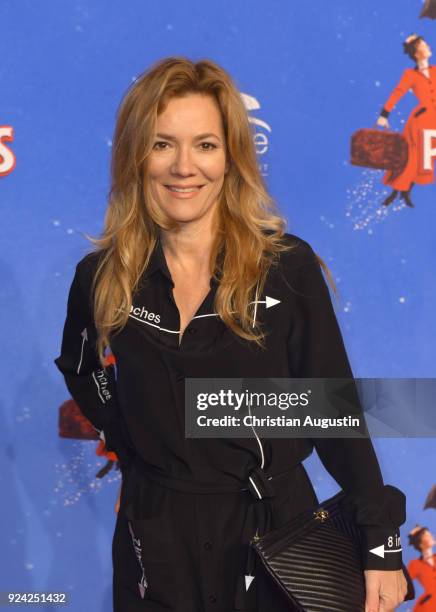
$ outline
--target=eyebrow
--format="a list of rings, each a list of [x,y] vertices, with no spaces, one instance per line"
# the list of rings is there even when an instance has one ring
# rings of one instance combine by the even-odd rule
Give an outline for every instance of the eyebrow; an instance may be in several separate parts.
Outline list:
[[[210,137],[213,137],[217,139],[221,142],[220,138],[216,135],[213,133],[202,133],[204,134],[200,134],[195,137],[194,136],[194,140],[199,140]],[[163,138],[171,141],[175,141],[177,139],[173,136],[168,134],[161,133],[157,133],[155,137]]]

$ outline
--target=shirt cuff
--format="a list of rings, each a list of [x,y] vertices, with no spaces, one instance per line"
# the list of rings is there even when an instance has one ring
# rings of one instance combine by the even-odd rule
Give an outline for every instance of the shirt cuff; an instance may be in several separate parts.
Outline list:
[[[402,557],[400,533],[399,528],[406,520],[406,498],[403,492],[391,485],[385,485],[370,494],[349,494],[344,503],[345,510],[352,512],[361,535],[361,550],[363,569],[392,570],[402,569]]]
[[[364,570],[376,570],[389,571],[400,570],[403,566],[401,540],[399,528],[393,529],[361,528],[362,536],[362,564]]]
[[[385,117],[383,118],[388,118],[390,113],[391,112],[387,110],[383,107],[382,111],[380,112],[380,116]]]

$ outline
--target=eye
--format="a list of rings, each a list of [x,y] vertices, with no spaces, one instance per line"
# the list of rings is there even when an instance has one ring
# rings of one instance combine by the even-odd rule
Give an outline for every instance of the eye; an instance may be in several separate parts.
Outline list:
[[[214,144],[210,142],[202,142],[200,146],[202,147],[204,151],[209,151],[217,148],[218,147]],[[158,150],[164,150],[166,149],[165,145],[168,145],[168,143],[164,141],[158,141],[153,145],[153,149]],[[207,148],[203,148],[205,144]],[[160,146],[163,145],[165,146]]]
[[[166,145],[169,143],[162,141],[158,141],[153,145],[153,149],[156,149],[156,145]],[[157,147],[157,150],[165,150],[161,147]]]
[[[205,149],[203,149],[207,151],[218,148],[216,146],[216,145],[210,142],[205,142],[201,143],[202,147],[203,145],[207,145],[207,146],[212,148],[208,149],[210,148]]]

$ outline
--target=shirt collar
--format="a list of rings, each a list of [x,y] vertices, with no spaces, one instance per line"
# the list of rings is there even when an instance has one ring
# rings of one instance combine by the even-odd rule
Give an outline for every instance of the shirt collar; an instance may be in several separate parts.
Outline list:
[[[158,234],[157,242],[156,243],[145,272],[145,277],[147,278],[152,275],[157,271],[158,271],[170,281],[173,288],[174,284],[164,254],[160,235]],[[210,286],[211,288],[216,286],[217,282],[211,277]]]
[[[158,270],[174,285],[171,275],[167,265],[162,246],[160,235],[159,234],[156,243],[145,272],[145,276],[148,277],[154,274]]]

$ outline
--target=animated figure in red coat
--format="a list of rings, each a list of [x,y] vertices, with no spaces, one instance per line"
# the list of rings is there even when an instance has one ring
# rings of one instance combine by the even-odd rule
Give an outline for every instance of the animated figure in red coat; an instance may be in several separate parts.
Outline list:
[[[392,193],[384,200],[383,205],[387,206],[392,203],[400,191],[400,196],[408,206],[414,207],[410,197],[410,191],[415,183],[423,185],[434,182],[434,174],[433,159],[436,154],[436,149],[432,148],[432,142],[436,142],[436,66],[429,64],[429,59],[432,54],[430,47],[424,39],[420,36],[413,34],[403,43],[404,51],[415,63],[415,67],[406,69],[397,85],[387,100],[376,123],[383,127],[389,127],[388,116],[398,102],[410,89],[418,99],[419,103],[412,111],[406,123],[403,134],[408,143],[409,155],[407,164],[401,174],[395,177],[391,171],[387,171],[383,178],[384,184],[392,186]]]
[[[411,578],[419,581],[424,589],[424,593],[419,597],[414,607],[414,611],[431,612],[436,612],[436,554],[433,553],[433,547],[436,543],[432,534],[426,527],[416,525],[408,535],[409,540],[409,544],[421,553],[420,557],[410,561],[407,568]]]

